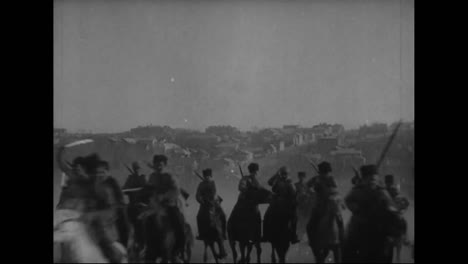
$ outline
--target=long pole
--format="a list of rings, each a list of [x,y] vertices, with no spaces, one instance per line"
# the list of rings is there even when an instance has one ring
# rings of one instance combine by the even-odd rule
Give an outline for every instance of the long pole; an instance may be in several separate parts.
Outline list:
[[[392,143],[393,142],[396,135],[402,123],[402,121],[400,120],[392,134],[389,139],[389,140],[386,145],[382,152],[380,157],[376,165],[377,169],[379,168],[385,157]]]
[[[204,181],[203,177],[196,171],[194,171],[195,175],[199,177],[202,181]]]

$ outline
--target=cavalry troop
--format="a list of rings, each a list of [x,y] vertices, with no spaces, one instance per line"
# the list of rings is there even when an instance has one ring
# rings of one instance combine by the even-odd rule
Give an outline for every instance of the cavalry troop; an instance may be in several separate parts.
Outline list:
[[[222,208],[222,193],[218,193],[213,172],[210,168],[203,169],[200,182],[194,197],[199,204],[199,210],[196,217],[198,233],[192,235],[192,228],[186,219],[185,211],[190,194],[180,186],[178,178],[165,170],[169,159],[163,155],[155,155],[149,165],[153,171],[148,177],[141,174],[141,163],[135,162],[128,168],[131,173],[122,187],[109,173],[109,164],[96,154],[76,158],[70,163],[63,158],[67,145],[58,150],[57,159],[60,168],[65,176],[54,221],[54,250],[56,262],[147,263],[165,262],[178,263],[190,263],[194,240],[202,241],[205,247],[203,259],[206,263],[209,248],[216,263],[220,261],[239,263],[249,263],[252,249],[256,249],[256,262],[261,263],[262,243],[271,243],[271,262],[285,263],[290,246],[300,242],[300,234],[306,233],[310,247],[317,263],[324,263],[330,251],[336,263],[392,263],[395,247],[398,259],[402,245],[408,245],[406,221],[402,215],[409,205],[408,200],[400,194],[393,175],[387,175],[381,184],[377,165],[364,165],[355,171],[355,176],[352,180],[353,186],[345,197],[340,195],[331,164],[325,161],[316,166],[317,175],[308,179],[305,172],[298,172],[298,182],[291,181],[290,168],[284,166],[268,179],[266,186],[262,186],[258,179],[261,169],[258,163],[248,164],[248,175],[242,175],[237,187],[239,192],[238,198],[228,218]],[[342,212],[347,209],[351,211],[351,217],[347,224],[343,221]],[[263,219],[259,209],[260,204],[269,204]],[[232,253],[229,258],[224,241],[229,243]]]

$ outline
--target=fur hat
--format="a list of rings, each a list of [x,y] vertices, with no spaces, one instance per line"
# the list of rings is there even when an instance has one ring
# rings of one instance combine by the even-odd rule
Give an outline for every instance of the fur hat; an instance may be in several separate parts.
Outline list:
[[[321,162],[318,166],[319,173],[325,173],[323,174],[331,172],[332,170],[331,164],[329,162],[323,161],[325,162]]]
[[[254,172],[255,170],[255,172],[259,170],[259,165],[256,163],[250,163],[248,166],[249,173],[250,172]]]

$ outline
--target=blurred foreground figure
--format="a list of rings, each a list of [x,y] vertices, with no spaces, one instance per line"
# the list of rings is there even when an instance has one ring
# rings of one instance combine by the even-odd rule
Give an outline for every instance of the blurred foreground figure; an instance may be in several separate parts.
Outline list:
[[[409,246],[410,244],[407,234],[408,225],[406,220],[403,216],[404,212],[406,211],[410,204],[407,198],[400,193],[399,186],[395,183],[395,179],[393,175],[385,175],[385,187],[387,191],[390,195],[397,209],[400,216],[400,225],[399,229],[401,232],[398,236],[390,240],[391,246],[395,249],[396,253],[396,262],[400,263],[401,259],[401,250],[404,245]],[[389,260],[392,261],[393,259],[393,248],[389,256]]]
[[[54,224],[54,241],[61,243],[61,258],[74,261],[78,261],[84,257],[79,255],[86,254],[84,249],[92,249],[94,244],[98,247],[88,253],[101,251],[104,258],[109,262],[120,263],[126,261],[126,251],[122,243],[126,236],[119,236],[117,225],[119,217],[112,205],[119,204],[120,199],[118,194],[119,190],[118,185],[114,186],[106,176],[108,167],[107,163],[101,160],[97,154],[93,154],[85,157],[75,159],[71,166],[65,163],[62,156],[65,148],[61,147],[58,152],[57,159],[60,167],[67,174],[68,178],[60,196],[60,201],[57,207],[57,218]],[[83,241],[89,241],[89,247],[84,246]],[[64,213],[66,215],[75,215],[75,217],[63,217]],[[107,188],[108,184],[113,187]]]
[[[226,217],[220,204],[222,199],[217,194],[215,181],[214,183],[211,169],[206,169],[202,171],[204,180],[200,183],[197,189],[196,198],[200,205],[200,206],[197,216],[197,222],[199,234],[198,239],[204,241],[205,246],[204,261],[207,262],[207,247],[210,247],[215,259],[222,259],[227,256],[224,245],[224,241],[226,238]],[[219,254],[215,253],[214,245],[215,241],[218,244]]]
[[[311,210],[315,205],[315,193],[308,187],[306,181],[305,183],[306,173],[304,172],[298,172],[298,177],[299,181],[295,183],[296,197],[297,208],[296,209],[296,214],[298,218],[297,231],[299,238],[306,232],[306,226],[309,220],[311,214]]]
[[[342,254],[341,249],[344,239],[344,225],[342,216],[342,212],[345,207],[343,202],[337,191],[337,185],[334,178],[331,174],[332,170],[331,164],[327,162],[323,162],[318,165],[319,175],[314,177],[308,181],[307,186],[315,190],[317,201],[312,209],[312,213],[307,228],[307,232],[309,240],[309,244],[315,256],[317,263],[325,263],[325,260],[330,250],[333,252],[336,264],[342,262]]]
[[[395,229],[400,223],[398,212],[394,206],[392,199],[384,187],[378,186],[378,180],[377,169],[375,165],[365,165],[360,168],[361,176],[360,183],[354,186],[346,198],[346,204],[352,213],[347,232],[343,258],[344,262],[351,263],[391,263],[390,255],[393,248],[389,244],[389,239],[398,235],[398,230]]]

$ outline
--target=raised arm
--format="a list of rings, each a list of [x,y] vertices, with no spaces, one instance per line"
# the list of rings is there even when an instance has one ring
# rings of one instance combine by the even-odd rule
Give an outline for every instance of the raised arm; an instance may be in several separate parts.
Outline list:
[[[70,176],[72,172],[72,169],[65,163],[63,155],[64,155],[65,148],[66,147],[62,146],[60,147],[59,147],[56,158],[57,163],[61,171]]]

